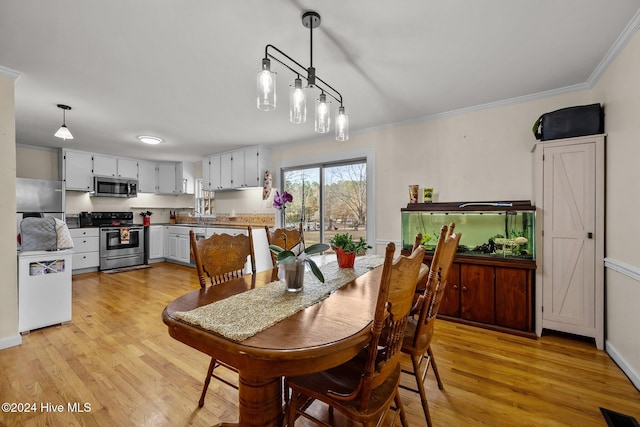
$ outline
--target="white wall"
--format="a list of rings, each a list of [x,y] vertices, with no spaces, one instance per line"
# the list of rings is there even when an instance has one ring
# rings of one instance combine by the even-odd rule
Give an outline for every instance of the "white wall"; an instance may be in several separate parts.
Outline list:
[[[637,186],[640,181],[640,168],[637,163],[640,158],[640,61],[640,34],[636,33],[634,37],[604,73],[594,88],[594,95],[605,103],[605,128],[607,133],[606,150],[606,253],[606,317],[605,321],[607,350],[640,389],[640,340],[637,335],[640,322],[640,253],[637,248],[640,235],[640,223],[636,220],[640,209],[640,199]]]
[[[18,330],[18,312],[16,243],[15,221],[16,215],[16,168],[14,98],[14,80],[0,73],[0,147],[2,147],[2,154],[0,158],[0,197],[3,201],[0,206],[0,268],[3,278],[0,282],[0,349],[20,344],[21,340]]]
[[[377,159],[375,179],[376,232],[378,241],[400,241],[400,208],[407,204],[409,183],[435,188],[434,201],[470,201],[479,200],[532,199],[532,157],[530,151],[535,140],[531,131],[533,123],[540,114],[563,107],[599,102],[605,104],[607,141],[606,156],[606,238],[605,243],[607,263],[622,264],[623,268],[608,269],[606,273],[606,330],[607,350],[640,389],[640,341],[637,337],[637,326],[640,322],[640,253],[637,248],[640,224],[635,218],[640,210],[640,198],[635,187],[640,180],[640,122],[638,115],[640,108],[640,36],[636,34],[591,90],[585,90],[513,104],[376,129],[353,135],[348,142],[341,143],[331,140],[320,140],[297,146],[283,146],[272,150],[273,165],[295,163],[295,159],[301,159],[365,147],[373,147]]]
[[[50,148],[20,145],[16,147],[16,176],[20,178],[42,179],[49,180],[59,180],[59,150]]]
[[[542,113],[563,107],[593,102],[591,91],[580,91],[511,105],[392,126],[352,135],[349,141],[342,143],[324,140],[297,146],[283,146],[272,150],[273,165],[294,162],[297,157],[303,159],[373,147],[376,156],[375,179],[376,240],[381,241],[401,241],[400,209],[408,204],[408,184],[434,187],[434,202],[455,201],[532,200],[532,160],[531,149],[535,141],[531,129],[534,122]]]

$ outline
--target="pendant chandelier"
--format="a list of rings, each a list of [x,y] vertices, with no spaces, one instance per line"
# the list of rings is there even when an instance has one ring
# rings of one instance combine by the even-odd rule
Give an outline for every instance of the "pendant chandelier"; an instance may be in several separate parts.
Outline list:
[[[64,140],[71,139],[73,139],[73,136],[69,130],[66,126],[66,118],[65,114],[67,110],[71,110],[71,107],[61,104],[57,104],[57,107],[63,110],[63,122],[62,126],[58,129],[54,135],[55,136]]]
[[[319,27],[321,20],[319,14],[313,11],[308,11],[302,14],[302,25],[310,30],[310,66],[306,68],[281,50],[270,44],[265,46],[265,55],[262,61],[262,69],[257,76],[257,108],[264,111],[273,111],[276,107],[276,73],[271,71],[271,60],[278,62],[296,75],[290,90],[290,121],[297,124],[306,122],[307,111],[306,98],[312,87],[317,89],[321,92],[315,102],[315,132],[320,133],[327,133],[330,129],[330,121],[331,109],[327,96],[335,100],[339,105],[335,121],[335,130],[336,140],[341,141],[349,140],[349,118],[345,111],[341,94],[330,85],[316,75],[316,70],[313,65],[313,29]],[[303,87],[302,79],[306,79],[306,87]]]

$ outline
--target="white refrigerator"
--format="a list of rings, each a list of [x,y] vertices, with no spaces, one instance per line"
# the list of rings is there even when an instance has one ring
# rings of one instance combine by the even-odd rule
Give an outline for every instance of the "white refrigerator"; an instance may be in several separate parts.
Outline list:
[[[31,251],[18,253],[18,279],[19,332],[26,332],[43,327],[66,322],[71,320],[72,302],[72,255],[70,250],[62,250],[58,251]]]

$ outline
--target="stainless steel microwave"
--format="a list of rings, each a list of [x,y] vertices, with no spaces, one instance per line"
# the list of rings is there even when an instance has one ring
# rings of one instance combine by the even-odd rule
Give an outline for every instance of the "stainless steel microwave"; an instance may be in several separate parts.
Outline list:
[[[138,180],[134,179],[112,177],[94,176],[94,196],[111,197],[137,197]]]

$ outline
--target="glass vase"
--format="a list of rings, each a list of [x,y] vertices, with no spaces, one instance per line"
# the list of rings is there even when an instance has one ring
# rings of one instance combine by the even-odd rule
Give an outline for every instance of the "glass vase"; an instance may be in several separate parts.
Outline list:
[[[285,281],[287,292],[300,292],[303,288],[305,268],[305,264],[304,260],[299,259],[294,262],[287,264],[280,264],[279,268],[280,272],[281,279]]]

